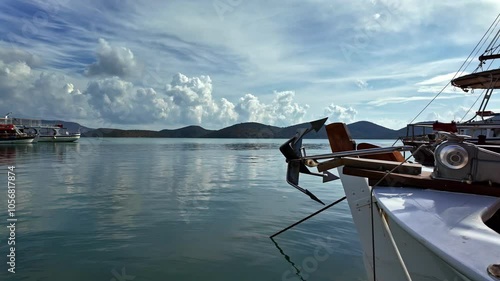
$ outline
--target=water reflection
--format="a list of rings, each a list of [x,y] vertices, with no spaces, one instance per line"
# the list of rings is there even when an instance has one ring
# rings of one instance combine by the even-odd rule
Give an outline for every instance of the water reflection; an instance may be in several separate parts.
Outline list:
[[[19,170],[19,215],[23,220],[18,229],[27,255],[21,277],[39,275],[36,279],[59,280],[109,280],[111,269],[126,266],[128,272],[145,280],[234,280],[243,277],[247,280],[281,278],[283,272],[290,270],[288,277],[299,279],[269,241],[268,235],[285,222],[290,222],[317,207],[287,186],[283,178],[286,167],[284,160],[277,148],[283,142],[270,140],[248,140],[104,139],[96,143],[90,143],[84,138],[78,143],[44,143],[23,147],[0,148],[0,159],[15,159]],[[304,256],[315,253],[306,245],[319,235],[331,232],[331,216],[327,215],[319,226],[313,223],[302,225],[300,238],[291,232],[279,240],[289,256],[301,262],[296,264],[305,280],[312,274],[303,267]],[[332,258],[315,273],[315,278],[331,274],[331,268],[339,262]],[[347,245],[345,250],[352,254],[353,227],[349,225],[349,231],[338,237]],[[334,222],[336,229],[344,229],[345,222]],[[5,200],[0,200],[0,209],[7,209]],[[66,268],[67,275],[60,273],[57,268]],[[324,192],[331,192],[331,188],[323,187]],[[5,244],[0,246],[1,252],[5,252]],[[5,236],[5,230],[0,230],[0,236]],[[214,271],[214,266],[223,269]],[[361,259],[357,251],[355,257]]]
[[[18,146],[16,145],[0,145],[0,164],[3,165],[11,165],[15,163],[16,155]]]
[[[294,268],[295,272],[294,272],[302,281],[306,281],[302,276],[300,270],[287,254],[285,254],[285,253],[278,244],[273,238],[270,238],[272,242],[273,242],[275,246],[279,251],[280,253],[290,265]]]
[[[229,143],[224,145],[225,149],[232,150],[261,150],[270,149],[277,150],[279,146],[275,143],[254,143],[250,142],[248,143]]]

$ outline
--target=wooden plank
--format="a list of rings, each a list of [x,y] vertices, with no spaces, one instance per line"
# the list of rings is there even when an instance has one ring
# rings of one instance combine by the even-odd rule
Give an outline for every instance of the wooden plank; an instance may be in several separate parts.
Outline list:
[[[355,150],[355,142],[351,138],[350,134],[346,125],[343,123],[337,122],[339,123],[332,123],[325,126],[329,141],[332,152],[339,152],[344,151]]]
[[[372,159],[376,159],[390,161],[396,161],[401,162],[405,161],[405,160],[402,154],[398,151],[394,151],[389,153],[383,154],[371,155],[359,156],[362,158]],[[369,143],[360,143],[356,146],[358,150],[362,149],[376,148],[380,147]]]
[[[422,166],[418,164],[403,163],[395,161],[390,161],[369,159],[349,157],[344,157],[340,159],[335,159],[323,162],[318,165],[318,171],[322,172],[342,165],[358,168],[380,171],[389,171],[396,168],[395,172],[403,174],[409,174],[416,175],[420,174],[422,170]]]
[[[500,197],[500,185],[496,184],[491,186],[487,184],[478,183],[468,184],[464,182],[440,179],[434,179],[430,177],[430,173],[424,173],[420,175],[414,175],[391,173],[384,178],[378,185],[379,186],[407,187],[425,189],[429,189],[453,192],[457,192],[471,194],[485,195],[489,196]],[[344,174],[348,175],[368,178],[369,182],[372,186],[385,176],[386,172],[377,171],[346,166],[343,170]]]
[[[344,165],[343,158],[334,158],[334,159],[319,163],[317,166],[318,171],[321,172],[329,170]]]

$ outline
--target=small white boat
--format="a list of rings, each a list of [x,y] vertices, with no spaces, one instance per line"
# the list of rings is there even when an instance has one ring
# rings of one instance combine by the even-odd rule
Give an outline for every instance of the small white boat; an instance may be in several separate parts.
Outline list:
[[[33,126],[29,129],[34,129],[38,135],[38,142],[75,142],[79,140],[81,135],[80,133],[69,133],[67,129],[61,124],[55,125],[47,125]]]

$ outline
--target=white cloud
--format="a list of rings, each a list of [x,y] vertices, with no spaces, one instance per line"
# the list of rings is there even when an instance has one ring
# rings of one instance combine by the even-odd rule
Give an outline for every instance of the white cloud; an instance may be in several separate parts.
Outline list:
[[[239,116],[238,120],[241,122],[246,122],[248,121],[281,126],[284,125],[289,125],[301,122],[309,106],[306,104],[302,106],[295,102],[294,101],[295,92],[291,91],[285,91],[281,92],[275,92],[275,97],[270,104],[264,104],[255,96],[251,94],[247,94],[240,99],[235,109]]]
[[[99,38],[99,46],[97,52],[97,61],[87,67],[86,74],[89,76],[113,76],[126,77],[131,75],[136,71],[137,63],[133,53],[130,49],[123,47],[117,47],[111,46],[105,39]]]
[[[435,96],[414,96],[410,97],[395,97],[381,98],[367,103],[370,105],[378,106],[382,106],[390,104],[409,103],[409,102],[418,101],[432,100]],[[462,98],[464,96],[455,95],[453,96],[440,96],[435,99],[437,100],[454,99],[458,98]]]
[[[31,68],[24,62],[17,62],[5,63],[0,59],[0,89],[10,88],[17,87],[18,83],[20,83],[29,78],[31,74]]]
[[[171,83],[167,84],[162,98],[153,88],[142,88],[116,77],[97,80],[90,83],[84,93],[88,98],[88,102],[101,118],[107,122],[123,124],[139,124],[147,122],[163,122],[173,125],[190,125],[194,124],[218,128],[239,122],[260,122],[272,125],[291,125],[302,121],[308,107],[307,105],[301,106],[294,102],[294,91],[275,92],[275,97],[270,104],[265,104],[252,94],[248,94],[241,98],[236,105],[224,98],[218,101],[213,99],[212,94],[213,88],[210,76],[188,77],[178,72],[172,79]]]
[[[467,113],[471,113],[468,108],[463,106],[458,106],[460,107],[453,108],[448,110],[436,112],[436,111],[428,113],[426,116],[426,120],[434,121],[435,120],[442,122],[461,121],[467,121],[464,117]]]
[[[366,89],[368,86],[368,82],[364,80],[360,79],[357,79],[355,83],[356,83],[357,86],[361,89]]]
[[[4,63],[8,64],[18,62],[16,63],[22,62],[31,67],[40,66],[42,61],[40,57],[26,51],[20,49],[14,48],[0,48],[0,57]]]
[[[0,99],[0,110],[13,112],[14,116],[30,118],[59,119],[67,119],[70,115],[72,120],[76,120],[86,118],[93,115],[93,112],[89,106],[87,98],[83,95],[72,84],[68,82],[65,76],[52,73],[33,73],[28,70],[26,64],[20,63],[21,67],[19,72],[13,71],[7,72],[7,76],[14,77],[8,83],[2,82],[2,99]],[[20,73],[22,74],[13,75],[13,73]]]
[[[425,86],[430,85],[434,85],[438,84],[443,86],[445,85],[452,80],[453,76],[454,78],[456,74],[456,72],[452,72],[454,73],[449,73],[435,76],[420,82],[416,83],[416,85],[423,85]],[[467,74],[462,74],[465,75]]]
[[[453,93],[451,94],[465,93],[460,89],[452,86],[450,82],[458,73],[454,72],[435,76],[415,84],[418,88],[417,92],[428,93]],[[465,75],[469,73],[462,73],[459,75]]]
[[[178,72],[172,79],[171,83],[166,85],[165,93],[170,99],[172,103],[172,114],[178,123],[189,124],[196,124],[200,125],[204,123],[211,124],[230,124],[236,121],[236,115],[234,111],[234,105],[223,98],[219,103],[214,100],[212,96],[212,91],[213,87],[211,78],[207,76],[194,77],[190,78]]]
[[[333,103],[324,109],[324,114],[329,117],[329,120],[333,121],[331,122],[335,122],[342,121],[340,122],[350,123],[354,121],[358,112],[354,108],[350,107],[342,107]]]
[[[194,77],[190,78],[182,74],[178,73],[173,78],[171,83],[166,86],[166,95],[171,98],[173,104],[172,113],[179,122],[191,124],[209,124],[228,125],[237,122],[260,122],[273,125],[288,125],[300,122],[305,114],[308,107],[307,105],[301,106],[293,101],[295,93],[291,91],[275,92],[275,97],[270,104],[264,104],[255,96],[251,94],[247,94],[239,100],[236,105],[224,98],[219,101],[214,100],[212,96],[213,87],[211,78],[207,76]]]
[[[90,82],[84,94],[89,97],[89,103],[104,121],[112,123],[127,124],[134,124],[152,122],[165,118],[169,115],[172,105],[171,100],[160,98],[152,88],[137,88],[130,82],[124,81],[117,77],[97,80]]]

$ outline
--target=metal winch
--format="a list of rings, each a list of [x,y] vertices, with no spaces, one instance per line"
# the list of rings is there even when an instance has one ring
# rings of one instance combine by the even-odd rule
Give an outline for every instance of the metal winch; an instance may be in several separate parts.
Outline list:
[[[475,182],[479,182],[500,183],[500,154],[464,141],[467,136],[444,132],[439,132],[448,139],[436,147],[434,152],[435,160],[435,167],[432,176],[436,178],[463,181],[470,183]]]

